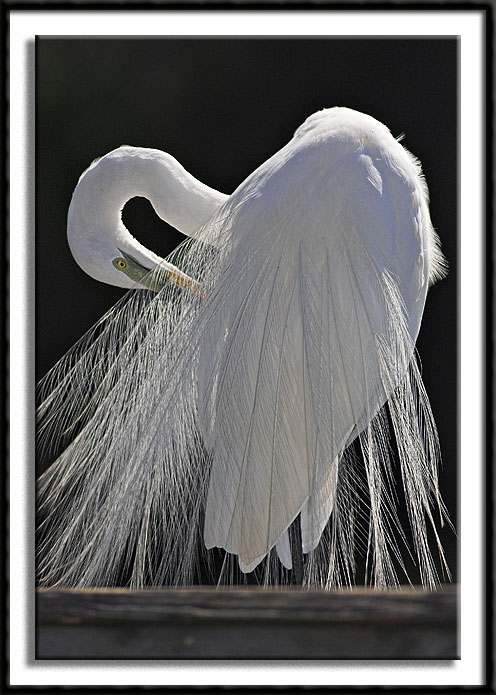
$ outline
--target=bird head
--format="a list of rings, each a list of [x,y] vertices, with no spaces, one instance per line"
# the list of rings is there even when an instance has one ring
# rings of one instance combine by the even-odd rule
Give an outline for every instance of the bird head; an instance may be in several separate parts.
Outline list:
[[[123,224],[121,215],[124,204],[135,195],[146,195],[147,182],[145,176],[149,171],[143,167],[135,167],[141,162],[134,157],[125,157],[130,148],[119,149],[94,162],[81,176],[73,194],[68,214],[67,234],[70,249],[74,258],[83,271],[98,281],[124,288],[143,288],[158,291],[168,282],[197,293],[201,292],[199,284],[172,265],[142,245]]]

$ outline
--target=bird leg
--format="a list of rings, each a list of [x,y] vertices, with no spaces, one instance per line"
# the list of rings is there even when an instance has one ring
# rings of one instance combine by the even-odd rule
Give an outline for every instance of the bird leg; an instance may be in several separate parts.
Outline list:
[[[299,514],[291,525],[289,529],[292,564],[292,575],[291,582],[292,584],[302,586],[303,584],[303,561],[302,540],[300,516]]]

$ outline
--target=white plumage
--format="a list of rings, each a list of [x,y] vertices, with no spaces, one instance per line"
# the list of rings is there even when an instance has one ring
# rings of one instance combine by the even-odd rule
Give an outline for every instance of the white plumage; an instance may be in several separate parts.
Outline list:
[[[207,548],[219,547],[238,558],[242,572],[251,572],[265,559],[261,582],[286,576],[274,567],[274,549],[286,569],[292,564],[288,527],[300,515],[306,584],[327,587],[353,581],[355,541],[363,535],[369,559],[367,576],[376,587],[395,584],[402,563],[394,529],[398,526],[385,402],[393,428],[416,555],[424,585],[435,586],[437,574],[428,545],[427,518],[437,539],[431,510],[436,503],[445,516],[437,486],[438,444],[435,426],[413,355],[429,284],[443,274],[443,258],[429,218],[427,191],[418,163],[375,118],[345,108],[332,108],[309,116],[288,144],[250,175],[229,197],[198,182],[169,155],[155,150],[123,147],[94,162],[79,180],[69,209],[68,234],[72,254],[84,270],[97,279],[124,287],[145,286],[158,292],[132,291],[44,378],[39,440],[45,445],[62,436],[70,444],[40,481],[41,536],[38,571],[42,584],[83,585],[113,584],[124,568],[132,585],[190,583]],[[158,215],[192,238],[164,262],[133,239],[119,217],[125,202],[138,194],[150,199]],[[357,509],[365,488],[370,517],[364,526]],[[364,460],[359,465],[349,446],[358,440]]]

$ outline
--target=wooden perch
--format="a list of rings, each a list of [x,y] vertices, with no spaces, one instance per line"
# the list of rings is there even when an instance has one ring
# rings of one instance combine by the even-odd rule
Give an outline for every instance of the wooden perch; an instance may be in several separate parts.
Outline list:
[[[36,659],[454,659],[459,658],[457,648],[456,587],[447,587],[437,592],[426,592],[420,589],[376,592],[368,590],[321,592],[296,589],[269,589],[237,588],[217,590],[205,587],[187,589],[80,589],[66,590],[38,589]]]

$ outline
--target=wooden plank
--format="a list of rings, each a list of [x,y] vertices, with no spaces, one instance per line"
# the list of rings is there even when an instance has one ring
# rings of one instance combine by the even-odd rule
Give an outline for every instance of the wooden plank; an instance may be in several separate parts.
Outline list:
[[[322,592],[293,589],[271,589],[235,588],[218,590],[199,587],[188,589],[150,589],[137,591],[124,589],[80,589],[66,590],[38,589],[37,594],[37,659],[46,659],[312,659],[457,659],[456,587],[446,587],[437,592],[427,592],[417,589],[381,592],[365,590]]]

